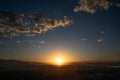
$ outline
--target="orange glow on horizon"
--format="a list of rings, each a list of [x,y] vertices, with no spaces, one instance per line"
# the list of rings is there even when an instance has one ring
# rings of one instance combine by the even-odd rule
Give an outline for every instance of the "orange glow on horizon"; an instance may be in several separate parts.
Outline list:
[[[72,53],[68,52],[70,51],[64,50],[63,49],[61,50],[55,49],[57,50],[52,50],[48,52],[45,53],[48,54],[49,52],[49,55],[44,55],[44,62],[49,64],[58,65],[65,65],[69,63],[70,62],[72,62],[76,60],[74,56],[70,54]]]

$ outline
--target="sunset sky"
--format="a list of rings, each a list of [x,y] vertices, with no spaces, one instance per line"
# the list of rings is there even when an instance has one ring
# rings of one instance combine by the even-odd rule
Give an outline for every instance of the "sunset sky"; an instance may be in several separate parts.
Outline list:
[[[59,56],[63,57],[67,61],[88,61],[93,60],[97,61],[106,60],[111,61],[116,60],[120,60],[120,1],[118,0],[90,0],[92,1],[86,0],[1,0],[0,3],[0,59],[13,59],[29,61],[45,61],[53,58]]]

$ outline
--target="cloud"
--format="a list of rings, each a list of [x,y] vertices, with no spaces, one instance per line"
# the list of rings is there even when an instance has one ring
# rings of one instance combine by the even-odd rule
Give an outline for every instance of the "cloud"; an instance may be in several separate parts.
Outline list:
[[[1,23],[7,26],[7,25],[15,27],[16,26],[22,26],[23,25],[21,19],[18,18],[19,15],[14,12],[6,11],[0,11],[0,15],[2,15],[4,17],[3,20],[0,21]]]
[[[66,25],[70,25],[72,22],[72,20],[71,20],[67,17],[65,15],[63,20],[49,19],[43,19],[42,24],[35,24],[34,29],[31,31],[34,33],[43,33],[49,30],[59,27],[65,27]]]
[[[83,42],[88,40],[86,39],[88,38],[82,38],[81,41],[83,41]]]
[[[18,37],[19,36],[16,32],[12,32],[9,34],[10,38],[12,38],[16,36]]]
[[[0,44],[3,44],[3,41],[0,41]]]
[[[2,34],[1,33],[2,37],[7,38],[9,36],[6,34]]]
[[[0,24],[0,33],[5,33],[6,30],[4,26]]]
[[[103,38],[99,38],[98,37],[97,42],[101,43],[99,42],[103,42]]]
[[[118,8],[119,6],[120,8],[120,4],[116,4]]]
[[[4,36],[5,35],[6,35],[12,38],[12,37],[19,36],[21,33],[22,35],[25,34],[25,36],[29,36],[30,37],[35,36],[31,34],[35,34],[37,33],[39,34],[47,32],[49,30],[59,27],[64,27],[71,24],[72,23],[72,19],[71,21],[67,16],[63,16],[65,17],[61,20],[62,19],[53,19],[47,18],[40,13],[31,14],[31,15],[23,13],[18,14],[13,12],[5,11],[0,11],[0,13],[2,16],[0,19],[0,35]]]
[[[18,44],[22,42],[20,41],[16,41],[17,44],[18,42]]]
[[[105,32],[104,31],[100,31],[100,34],[104,34]]]
[[[46,42],[44,41],[40,41],[40,44],[44,44]]]
[[[107,10],[110,6],[109,2],[107,1],[109,0],[79,0],[78,5],[74,8],[74,12],[81,12],[82,11],[87,12],[92,14],[96,12],[98,9],[102,9]]]
[[[28,43],[32,43],[34,41],[28,41]]]
[[[20,28],[16,29],[16,32],[19,33],[30,33],[30,28]]]
[[[34,37],[36,35],[34,34],[25,34],[26,37]]]

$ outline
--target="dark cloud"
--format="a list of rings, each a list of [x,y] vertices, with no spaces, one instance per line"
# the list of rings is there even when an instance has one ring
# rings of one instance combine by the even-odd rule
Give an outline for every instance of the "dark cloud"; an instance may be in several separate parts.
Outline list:
[[[44,18],[43,16],[45,16],[41,13],[36,13],[32,16],[32,20],[35,22],[38,22]]]
[[[16,32],[19,33],[30,33],[30,28],[20,28],[16,29]]]
[[[9,21],[14,22],[17,16],[18,15],[14,12],[6,11],[0,11],[0,14],[7,18],[8,18]]]

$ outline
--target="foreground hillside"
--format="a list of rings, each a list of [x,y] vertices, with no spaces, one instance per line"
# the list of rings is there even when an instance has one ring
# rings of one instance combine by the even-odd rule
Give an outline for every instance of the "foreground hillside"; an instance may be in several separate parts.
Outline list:
[[[112,63],[99,63],[101,62],[97,63],[72,63],[69,65],[57,66],[53,65],[49,65],[41,63],[26,62],[11,60],[0,60],[0,80],[120,80],[120,63],[116,62]]]

